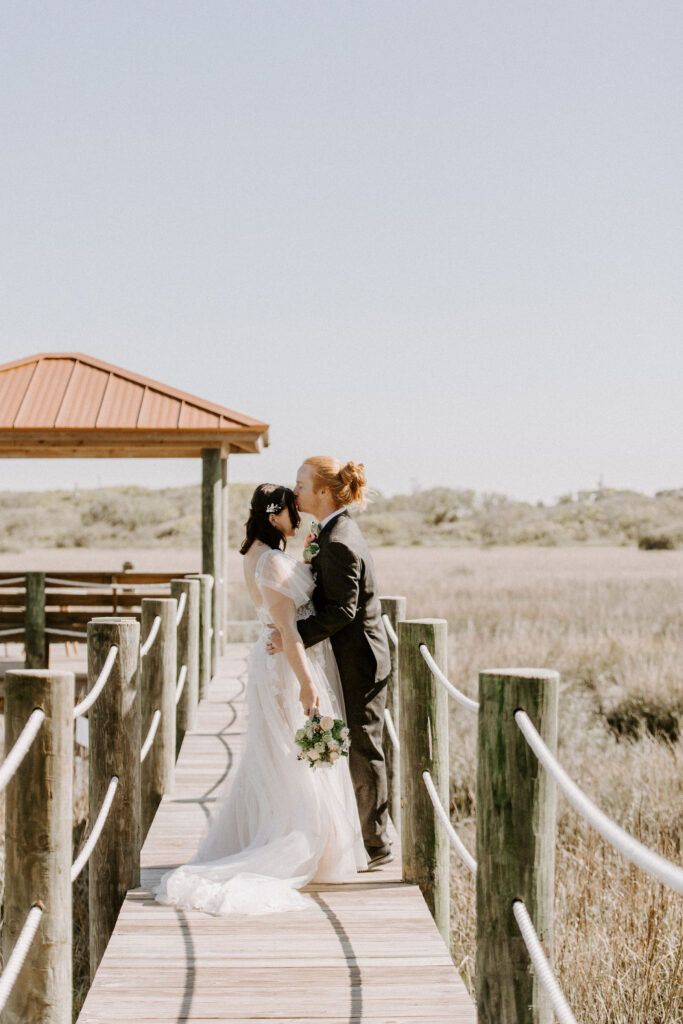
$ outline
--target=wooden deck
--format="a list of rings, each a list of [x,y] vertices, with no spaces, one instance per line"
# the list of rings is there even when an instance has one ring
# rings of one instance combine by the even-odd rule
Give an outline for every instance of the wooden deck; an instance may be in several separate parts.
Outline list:
[[[162,801],[142,852],[142,887],[129,892],[113,935],[79,1017],[80,1024],[206,1021],[228,1024],[323,1022],[327,1024],[388,1024],[441,1022],[475,1024],[476,1012],[417,887],[400,882],[400,859],[375,871],[359,874],[357,882],[340,886],[310,885],[311,910],[260,917],[215,917],[156,904],[150,894],[162,871],[192,858],[217,789],[240,755],[245,729],[242,681],[248,647],[234,644],[221,660],[208,697],[200,704],[197,730],[186,734],[177,764],[175,793]]]

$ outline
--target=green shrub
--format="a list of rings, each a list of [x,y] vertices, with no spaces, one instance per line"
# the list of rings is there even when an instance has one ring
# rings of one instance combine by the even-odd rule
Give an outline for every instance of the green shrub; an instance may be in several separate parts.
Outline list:
[[[672,550],[676,549],[677,545],[673,537],[666,534],[646,534],[640,536],[638,540],[638,548],[642,550]]]

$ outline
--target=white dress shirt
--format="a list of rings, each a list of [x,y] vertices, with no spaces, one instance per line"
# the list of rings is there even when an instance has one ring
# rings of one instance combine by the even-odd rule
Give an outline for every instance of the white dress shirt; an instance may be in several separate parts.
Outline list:
[[[340,507],[342,508],[337,509],[329,515],[322,520],[319,524],[321,532],[328,522],[345,510],[345,506]]]

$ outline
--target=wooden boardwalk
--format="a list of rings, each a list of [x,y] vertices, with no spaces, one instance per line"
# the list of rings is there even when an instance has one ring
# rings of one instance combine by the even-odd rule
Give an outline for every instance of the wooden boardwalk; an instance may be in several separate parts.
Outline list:
[[[475,1024],[476,1012],[417,887],[400,882],[400,858],[376,871],[360,874],[356,882],[345,885],[310,885],[310,910],[259,917],[215,917],[156,904],[151,894],[162,871],[192,858],[218,788],[240,755],[245,729],[242,676],[246,666],[247,645],[229,645],[206,699],[200,704],[197,729],[186,735],[177,764],[175,793],[163,799],[142,851],[142,886],[127,895],[114,932],[79,1017],[79,1024],[209,1021],[218,1024],[321,1022],[328,1024],[388,1024],[441,1022]]]

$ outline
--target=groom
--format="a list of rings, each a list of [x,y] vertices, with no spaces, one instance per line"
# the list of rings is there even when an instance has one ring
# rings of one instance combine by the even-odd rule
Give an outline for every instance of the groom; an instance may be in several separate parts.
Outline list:
[[[360,530],[332,486],[327,486],[314,466],[307,461],[298,470],[294,492],[299,510],[315,517],[319,524],[318,549],[311,561],[316,580],[313,598],[315,614],[297,623],[305,648],[330,637],[341,680],[351,741],[349,760],[364,841],[371,869],[392,859],[388,828],[387,782],[382,743],[387,682],[390,670],[390,654],[382,619],[372,558]]]

